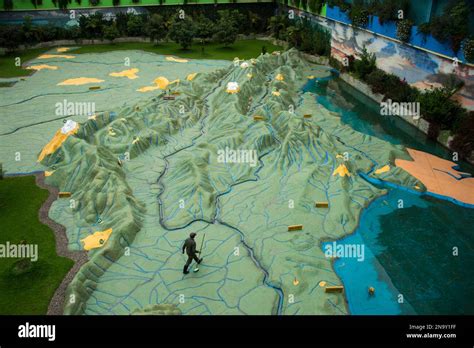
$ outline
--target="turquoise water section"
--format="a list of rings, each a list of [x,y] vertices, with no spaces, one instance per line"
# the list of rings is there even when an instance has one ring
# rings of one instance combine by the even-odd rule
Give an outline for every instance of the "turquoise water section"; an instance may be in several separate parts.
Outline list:
[[[357,315],[450,314],[474,314],[474,237],[472,227],[474,223],[474,209],[450,202],[447,198],[424,195],[409,189],[388,184],[358,173],[373,185],[387,190],[387,194],[375,200],[362,212],[357,229],[350,235],[335,242],[343,247],[364,246],[364,260],[360,261],[354,257],[340,257],[334,263],[334,269],[343,282],[350,313]],[[429,139],[421,132],[397,117],[380,116],[379,105],[339,79],[309,80],[303,91],[314,93],[318,102],[326,108],[341,115],[341,121],[358,131],[397,144],[434,154],[445,159],[452,160],[450,152],[439,144]],[[459,161],[456,166],[462,171],[474,173],[473,165]],[[375,287],[375,293],[372,297],[368,292],[369,287]],[[322,244],[323,251],[333,241]]]
[[[338,244],[345,246],[355,246],[359,245],[364,247],[364,256],[363,261],[353,257],[344,257],[337,259],[334,263],[334,269],[345,285],[345,291],[350,313],[365,315],[386,315],[413,314],[413,308],[405,300],[401,303],[398,302],[400,291],[395,287],[387,273],[376,257],[387,247],[377,244],[377,238],[381,230],[380,218],[391,213],[397,206],[397,202],[402,196],[407,205],[421,203],[413,201],[413,196],[407,193],[391,191],[388,195],[376,199],[362,213],[358,229],[351,235],[336,242]],[[374,295],[369,295],[368,287],[372,287],[376,290]],[[323,243],[323,250],[326,250],[326,246],[332,242]]]

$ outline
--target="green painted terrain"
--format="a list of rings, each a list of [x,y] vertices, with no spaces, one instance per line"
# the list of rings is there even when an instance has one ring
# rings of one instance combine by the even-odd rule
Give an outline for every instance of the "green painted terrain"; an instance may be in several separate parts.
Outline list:
[[[0,125],[0,136],[10,145],[0,147],[0,159],[8,171],[52,170],[47,182],[63,191],[70,191],[75,204],[71,207],[69,200],[56,200],[50,211],[50,217],[66,226],[70,249],[82,249],[81,240],[95,232],[112,228],[113,232],[103,247],[89,251],[90,261],[83,266],[68,289],[68,295],[75,294],[76,302],[66,304],[66,314],[124,314],[156,311],[178,311],[183,314],[347,314],[343,293],[325,293],[325,287],[341,283],[321,249],[322,241],[337,239],[352,232],[357,225],[361,210],[385,191],[370,184],[359,175],[393,162],[395,158],[409,158],[403,148],[357,132],[341,123],[339,116],[317,103],[314,94],[301,92],[309,78],[326,78],[330,69],[306,62],[295,49],[279,54],[260,55],[256,60],[190,60],[182,63],[167,61],[166,57],[143,51],[121,51],[80,54],[71,59],[51,58],[32,62],[59,66],[57,70],[42,70],[9,89],[12,94],[0,96],[0,108],[4,116]],[[204,261],[198,273],[181,274],[185,259],[179,249],[190,232],[197,232],[198,246],[204,239],[203,250]],[[80,123],[79,131],[65,141],[59,149],[38,164],[35,157],[63,124],[63,117]],[[76,102],[96,102],[96,116],[78,115],[59,117],[55,114],[55,103],[65,98]],[[163,90],[137,92],[140,88],[151,85],[159,75],[180,82],[170,84],[170,90],[177,93],[175,100],[163,100]],[[227,148],[255,153],[255,163],[222,160],[218,152]],[[422,185],[403,171],[395,169],[383,175],[385,180],[408,186]],[[90,91],[89,85],[60,86],[62,80],[80,77],[99,78],[101,89]],[[136,80],[108,75],[132,68],[139,69]],[[239,92],[231,95],[226,90],[229,83],[238,83]],[[16,150],[24,154],[21,162],[10,160]],[[315,201],[327,201],[330,208],[315,208]],[[288,231],[288,225],[303,224],[302,231]],[[185,77],[194,73],[198,74],[189,82]],[[131,65],[123,66],[127,57]]]

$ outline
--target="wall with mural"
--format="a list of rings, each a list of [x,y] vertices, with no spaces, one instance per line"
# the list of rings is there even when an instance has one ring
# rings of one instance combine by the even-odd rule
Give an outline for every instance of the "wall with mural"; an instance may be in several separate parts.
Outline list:
[[[363,29],[354,28],[342,21],[330,19],[333,14],[329,13],[331,7],[327,7],[326,17],[311,15],[304,11],[295,10],[296,15],[308,17],[331,30],[332,35],[331,46],[331,53],[337,59],[341,60],[349,56],[359,57],[365,47],[367,51],[376,55],[378,67],[386,72],[395,74],[412,85],[422,89],[441,87],[441,83],[445,80],[448,74],[454,74],[464,81],[465,85],[455,96],[467,109],[474,110],[474,66],[461,63],[453,64],[453,60],[431,52],[409,45],[402,43],[397,40],[384,37]]]

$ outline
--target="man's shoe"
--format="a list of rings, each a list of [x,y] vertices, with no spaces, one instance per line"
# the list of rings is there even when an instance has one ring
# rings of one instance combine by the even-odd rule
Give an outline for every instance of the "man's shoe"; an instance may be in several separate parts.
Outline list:
[[[184,266],[183,270],[183,274],[187,274],[190,272],[187,270],[187,266]]]

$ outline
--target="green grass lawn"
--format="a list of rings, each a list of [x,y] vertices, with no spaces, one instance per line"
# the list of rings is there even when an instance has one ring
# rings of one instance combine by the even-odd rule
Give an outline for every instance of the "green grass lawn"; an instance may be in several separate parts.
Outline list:
[[[35,186],[35,176],[26,176],[22,177],[7,177],[0,181],[0,219],[1,223],[0,238],[0,244],[5,245],[8,240],[12,244],[19,244],[22,240],[29,244],[38,244],[38,261],[32,262],[33,266],[27,273],[16,275],[12,273],[13,265],[20,259],[16,258],[0,258],[0,314],[46,314],[50,300],[62,280],[73,265],[73,261],[56,255],[54,232],[48,227],[40,223],[38,219],[38,212],[40,207],[49,195],[48,191]]]
[[[259,56],[262,50],[262,46],[266,47],[267,52],[271,52],[275,50],[282,50],[282,47],[274,45],[270,41],[256,40],[240,40],[228,47],[223,47],[221,44],[211,43],[204,45],[204,52],[202,54],[201,45],[195,44],[189,49],[185,50],[181,49],[179,45],[173,42],[163,43],[156,45],[149,43],[125,43],[85,45],[76,50],[70,52],[73,54],[90,53],[99,53],[120,50],[141,50],[158,54],[169,55],[174,55],[185,58],[196,59],[211,59],[232,60],[236,57],[243,59],[255,58]]]
[[[0,56],[0,78],[9,78],[13,77],[26,76],[32,73],[31,70],[27,70],[22,68],[15,65],[15,61],[16,57],[20,57],[22,64],[34,58],[48,50],[48,48],[40,48],[36,49],[31,49],[17,52],[13,53],[9,53],[3,56]]]
[[[275,50],[282,50],[282,47],[274,45],[270,41],[254,40],[239,40],[229,47],[223,47],[221,44],[211,43],[205,45],[203,54],[199,44],[194,44],[190,49],[182,50],[178,44],[171,42],[155,45],[151,43],[139,43],[133,42],[129,43],[103,44],[84,45],[70,52],[73,54],[92,53],[100,53],[121,50],[141,50],[158,54],[179,56],[184,58],[197,59],[211,59],[232,60],[236,57],[243,59],[255,58],[259,56],[262,50],[262,46],[266,47],[267,52],[271,52]],[[31,74],[31,71],[15,66],[15,58],[20,56],[22,64],[53,48],[38,48],[9,54],[4,56],[0,56],[0,78],[5,78],[25,76]],[[0,87],[6,87],[7,85],[0,85]]]

